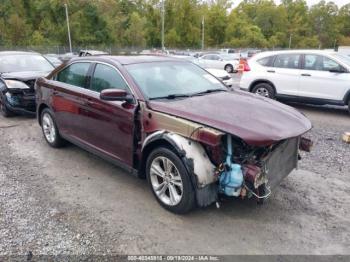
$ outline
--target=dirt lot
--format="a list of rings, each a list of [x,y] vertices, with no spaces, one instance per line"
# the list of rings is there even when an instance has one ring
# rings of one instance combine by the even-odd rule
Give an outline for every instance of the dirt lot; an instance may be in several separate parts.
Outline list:
[[[159,206],[152,195],[145,181],[128,175],[116,167],[72,145],[56,150],[49,147],[44,140],[36,120],[23,117],[16,117],[8,119],[0,118],[0,255],[13,254],[26,254],[30,251],[35,254],[202,254],[350,254],[350,144],[343,143],[340,139],[342,133],[350,130],[350,119],[345,110],[302,106],[298,106],[313,122],[314,128],[309,135],[316,143],[312,153],[303,155],[299,170],[290,175],[263,206],[257,206],[254,201],[226,201],[219,210],[214,207],[196,210],[189,215],[177,216],[166,211]]]

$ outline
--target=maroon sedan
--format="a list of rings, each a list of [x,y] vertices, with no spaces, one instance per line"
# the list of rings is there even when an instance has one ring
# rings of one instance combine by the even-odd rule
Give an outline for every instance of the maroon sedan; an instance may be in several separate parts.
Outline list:
[[[305,133],[311,129],[311,123],[302,114],[290,107],[263,97],[239,91],[229,91],[222,82],[203,69],[189,62],[168,57],[136,56],[100,56],[74,59],[56,69],[47,78],[41,78],[36,82],[37,102],[37,115],[46,141],[53,147],[59,147],[69,141],[122,167],[130,173],[147,178],[151,189],[157,200],[163,207],[175,213],[186,213],[196,206],[207,206],[219,200],[219,195],[244,198],[254,197],[260,202],[269,196],[272,189],[278,185],[282,179],[297,167],[299,149],[309,150],[309,141],[301,137]]]

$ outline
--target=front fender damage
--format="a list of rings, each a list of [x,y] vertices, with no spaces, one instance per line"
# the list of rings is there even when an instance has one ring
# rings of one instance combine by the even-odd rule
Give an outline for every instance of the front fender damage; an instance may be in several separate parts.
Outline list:
[[[196,198],[199,206],[206,206],[216,201],[218,191],[216,183],[218,177],[214,176],[216,168],[210,160],[204,148],[200,143],[177,134],[165,131],[158,131],[148,136],[145,140],[142,149],[151,143],[157,140],[165,140],[171,144],[181,158],[188,172],[191,176],[192,183],[196,191]]]

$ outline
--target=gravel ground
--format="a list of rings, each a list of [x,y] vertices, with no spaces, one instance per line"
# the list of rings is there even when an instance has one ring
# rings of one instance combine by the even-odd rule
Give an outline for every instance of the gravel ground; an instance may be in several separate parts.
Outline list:
[[[72,145],[55,151],[44,142],[37,121],[23,117],[16,117],[8,119],[0,118],[0,255],[51,254],[87,255],[116,254],[296,254],[350,254],[350,164],[350,145],[341,141],[341,134],[346,131],[350,131],[350,118],[343,109],[296,106],[312,120],[314,129],[307,135],[316,142],[311,154],[304,154],[299,169],[286,178],[264,206],[258,206],[252,201],[231,200],[224,203],[219,210],[213,206],[203,209],[199,209],[185,216],[176,216],[162,209],[156,202],[144,181],[128,175],[116,167]]]

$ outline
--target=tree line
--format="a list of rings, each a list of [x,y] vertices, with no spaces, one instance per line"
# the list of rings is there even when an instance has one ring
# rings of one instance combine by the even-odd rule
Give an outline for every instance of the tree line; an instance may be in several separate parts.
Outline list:
[[[304,0],[284,0],[278,5],[271,0],[244,0],[237,7],[232,8],[233,0],[164,0],[165,31],[165,47],[170,48],[201,48],[202,27],[204,22],[204,31],[205,47],[227,47],[288,48],[330,48],[340,45],[350,45],[350,3],[342,7],[338,7],[334,2],[321,1],[309,8]],[[91,45],[140,48],[161,47],[161,22],[162,0],[0,0],[0,46],[40,46],[67,45],[68,41],[65,11],[64,3],[68,3],[72,41],[74,46],[87,46]]]

